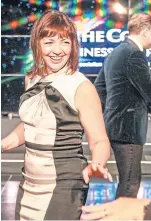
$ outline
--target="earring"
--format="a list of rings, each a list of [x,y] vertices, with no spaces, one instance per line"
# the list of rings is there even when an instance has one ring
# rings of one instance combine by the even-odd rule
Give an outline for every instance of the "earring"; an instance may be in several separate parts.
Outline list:
[[[39,65],[39,69],[40,68],[44,67],[44,60],[42,59]]]

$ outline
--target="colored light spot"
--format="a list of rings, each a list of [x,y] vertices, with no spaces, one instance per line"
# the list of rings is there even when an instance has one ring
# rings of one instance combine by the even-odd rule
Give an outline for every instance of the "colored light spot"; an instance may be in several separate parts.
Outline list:
[[[19,23],[18,21],[12,21],[11,23],[10,21],[10,26],[12,29],[16,29],[18,27]]]
[[[36,3],[36,0],[29,0],[29,3],[34,4]]]
[[[123,27],[123,23],[121,22],[116,22],[116,24],[114,26],[115,28],[120,29]]]
[[[106,25],[108,26],[106,27],[112,28],[114,26],[114,22],[111,20],[107,20]]]
[[[37,19],[35,14],[31,15],[30,15],[28,20],[31,22],[35,21]]]

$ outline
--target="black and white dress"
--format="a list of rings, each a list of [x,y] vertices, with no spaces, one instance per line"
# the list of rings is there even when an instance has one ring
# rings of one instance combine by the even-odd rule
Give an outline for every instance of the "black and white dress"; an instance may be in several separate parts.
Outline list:
[[[88,80],[82,73],[76,71],[73,75],[68,75],[61,71],[56,74],[52,74],[42,78],[39,76],[35,76],[29,83],[28,88],[21,97],[19,112],[21,120],[24,124],[25,144],[26,148],[24,166],[22,173],[23,177],[19,187],[16,205],[16,220],[75,220],[80,218],[81,212],[80,207],[85,204],[88,188],[88,187],[84,182],[82,176],[82,170],[87,166],[87,161],[83,155],[82,144],[82,138],[83,130],[75,105],[75,94],[79,85]]]

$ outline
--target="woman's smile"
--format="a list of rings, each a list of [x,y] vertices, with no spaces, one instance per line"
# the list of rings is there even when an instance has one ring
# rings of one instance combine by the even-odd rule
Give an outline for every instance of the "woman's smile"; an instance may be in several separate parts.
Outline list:
[[[57,34],[56,36],[48,37],[43,37],[45,38],[41,39],[40,44],[42,52],[42,55],[43,59],[47,66],[49,73],[57,72],[58,71],[64,67],[68,61],[70,57],[72,44],[70,39],[68,38],[60,38]]]

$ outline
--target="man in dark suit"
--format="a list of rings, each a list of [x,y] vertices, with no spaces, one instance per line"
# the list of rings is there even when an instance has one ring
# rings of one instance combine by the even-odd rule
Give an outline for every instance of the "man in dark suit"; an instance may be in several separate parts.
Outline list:
[[[143,49],[151,48],[151,15],[143,13],[139,13],[132,16],[128,23],[128,27],[129,35],[125,41],[123,42],[109,54],[99,74],[96,79],[95,84],[97,90],[101,100],[104,112],[104,118],[108,135],[114,152],[119,174],[119,182],[117,190],[116,197],[123,196],[136,197],[139,189],[141,178],[141,162],[143,147],[146,141],[147,128],[148,124],[148,106],[151,101],[151,76],[145,54],[143,53]]]

